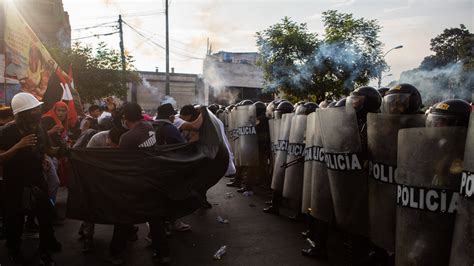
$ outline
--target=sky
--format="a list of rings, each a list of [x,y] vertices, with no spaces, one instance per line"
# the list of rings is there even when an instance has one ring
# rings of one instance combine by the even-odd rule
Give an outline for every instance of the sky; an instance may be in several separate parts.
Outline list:
[[[264,30],[287,16],[300,23],[307,23],[309,31],[324,35],[321,13],[334,8],[340,12],[351,13],[357,18],[376,19],[383,28],[380,33],[380,39],[384,45],[384,53],[394,46],[403,45],[401,49],[391,50],[385,58],[391,70],[383,75],[394,75],[383,78],[383,84],[398,79],[401,72],[418,67],[424,57],[430,55],[430,39],[441,33],[446,28],[457,27],[463,23],[472,33],[474,25],[474,1],[468,0],[326,0],[169,0],[170,67],[174,67],[176,73],[190,73],[201,74],[203,62],[206,52],[208,37],[212,46],[212,51],[249,52],[257,52],[255,32]],[[165,70],[165,29],[164,0],[63,0],[65,10],[69,13],[73,39],[87,37],[97,34],[115,32],[113,25],[117,25],[118,14],[122,14],[125,22],[132,27],[124,25],[124,42],[125,50],[135,57],[135,68],[142,71],[154,71],[157,66],[160,72]],[[119,49],[119,34],[80,39],[82,43],[93,46],[100,41],[104,41],[114,48]],[[376,85],[375,79],[370,85]]]

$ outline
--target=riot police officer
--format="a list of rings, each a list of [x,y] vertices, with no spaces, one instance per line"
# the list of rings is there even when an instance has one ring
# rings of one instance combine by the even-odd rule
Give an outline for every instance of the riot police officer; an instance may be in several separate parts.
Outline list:
[[[263,209],[264,212],[272,214],[279,214],[279,209],[281,205],[283,188],[284,174],[284,170],[281,166],[286,163],[286,159],[288,144],[288,139],[289,135],[290,127],[289,119],[292,117],[287,115],[293,113],[294,107],[290,102],[286,101],[281,101],[278,105],[274,113],[275,119],[275,123],[274,128],[279,131],[278,133],[277,144],[275,147],[276,155],[275,162],[273,170],[272,183],[271,188],[273,189],[271,206]],[[284,125],[284,122],[287,122],[288,126]]]
[[[382,105],[382,113],[370,113],[367,117],[367,124],[369,167],[369,177],[368,181],[369,189],[369,226],[370,230],[369,234],[375,252],[373,258],[378,264],[385,265],[389,264],[394,258],[395,245],[396,197],[397,187],[394,180],[397,162],[398,133],[400,129],[415,127],[423,127],[424,123],[424,115],[420,114],[420,109],[422,105],[422,101],[421,96],[417,88],[410,84],[403,83],[393,87],[386,92]]]

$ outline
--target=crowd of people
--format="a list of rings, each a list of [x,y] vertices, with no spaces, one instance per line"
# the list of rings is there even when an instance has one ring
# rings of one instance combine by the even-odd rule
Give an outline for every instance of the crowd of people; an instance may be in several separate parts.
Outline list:
[[[57,102],[47,113],[41,110],[42,103],[29,93],[19,93],[12,98],[11,107],[0,107],[0,166],[2,181],[2,224],[1,233],[6,242],[10,261],[21,265],[24,260],[21,247],[21,239],[24,228],[38,231],[40,240],[39,249],[41,265],[55,265],[51,253],[62,251],[62,245],[56,240],[53,225],[58,218],[55,207],[59,187],[67,187],[70,173],[67,153],[69,149],[84,148],[102,148],[115,149],[148,148],[162,145],[198,142],[203,118],[195,105],[184,105],[178,114],[170,103],[159,105],[155,119],[146,115],[138,103],[125,103],[119,107],[110,97],[101,105],[90,105],[84,117],[70,117],[67,103]],[[335,203],[330,215],[325,220],[317,213],[311,197],[304,195],[317,185],[302,180],[311,180],[311,171],[306,170],[306,162],[321,159],[329,169],[328,156],[318,156],[318,152],[313,153],[307,143],[309,131],[290,122],[286,128],[283,123],[290,113],[294,118],[304,116],[304,126],[310,114],[325,108],[354,108],[357,125],[357,137],[360,141],[360,161],[368,161],[369,147],[367,117],[369,113],[377,113],[405,115],[422,114],[421,96],[416,88],[408,84],[402,84],[389,89],[379,91],[368,86],[354,90],[349,97],[331,102],[326,100],[318,104],[304,101],[293,104],[285,100],[277,100],[267,103],[245,100],[229,106],[211,105],[207,108],[215,116],[229,154],[229,163],[226,175],[234,179],[226,185],[242,193],[256,190],[259,185],[271,193],[271,199],[263,212],[278,215],[285,201],[294,212],[290,219],[307,221],[309,230],[301,233],[313,246],[302,250],[303,255],[323,259],[328,257],[327,243],[330,229],[334,227],[345,230]],[[467,102],[456,99],[437,104],[426,111],[426,127],[456,126],[467,128],[471,106]],[[148,220],[149,230],[148,238],[154,251],[153,261],[164,264],[170,262],[170,252],[166,237],[170,230],[185,231],[192,228],[179,219],[161,217]],[[379,265],[387,265],[394,260],[394,250],[388,250],[373,243],[367,234],[347,230],[347,244],[352,247],[358,246],[359,257],[353,264],[365,265],[374,253]],[[124,263],[124,252],[128,241],[136,240],[138,227],[132,224],[114,224],[113,235],[106,257],[109,262],[118,265]],[[84,253],[93,250],[94,223],[84,220],[78,229],[82,240]],[[289,176],[299,175],[295,193],[288,189]],[[360,163],[362,172],[368,174],[368,164]],[[299,164],[300,171],[289,172],[292,166]],[[211,204],[205,200],[201,208],[212,208]],[[334,191],[327,183],[325,189]],[[332,127],[338,127],[337,120]]]
[[[179,116],[171,104],[163,104],[158,107],[156,119],[152,119],[142,111],[140,105],[133,103],[125,103],[119,107],[111,98],[106,99],[103,106],[91,105],[83,118],[70,118],[67,104],[61,101],[56,103],[51,110],[43,113],[41,109],[42,103],[29,93],[19,93],[12,98],[11,107],[1,107],[0,112],[0,162],[2,173],[2,238],[6,239],[9,260],[20,265],[25,261],[21,249],[21,239],[24,228],[33,231],[39,231],[40,244],[39,249],[41,265],[53,265],[52,253],[60,251],[63,247],[54,236],[53,224],[58,217],[55,208],[56,198],[59,187],[67,187],[70,173],[67,153],[68,149],[81,148],[149,148],[159,145],[195,142],[199,140],[199,130],[203,121],[198,108],[192,105],[182,106]],[[157,219],[148,221],[149,229],[148,239],[155,251],[153,260],[160,263],[169,262],[169,250],[166,237],[170,230],[183,231],[191,230],[191,226],[178,219]],[[115,224],[109,250],[105,255],[107,260],[114,264],[122,264],[124,250],[128,241],[136,240],[138,227],[132,224]],[[83,242],[83,251],[88,253],[93,247],[94,223],[83,221],[78,232]],[[213,207],[206,201],[201,208]]]

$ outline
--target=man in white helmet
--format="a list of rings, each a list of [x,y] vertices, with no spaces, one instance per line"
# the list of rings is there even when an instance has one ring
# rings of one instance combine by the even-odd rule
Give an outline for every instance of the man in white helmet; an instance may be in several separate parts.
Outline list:
[[[25,214],[35,215],[39,222],[39,233],[40,239],[39,248],[41,265],[55,265],[50,255],[52,252],[61,250],[61,244],[55,239],[52,223],[54,215],[54,209],[48,195],[48,187],[43,174],[45,157],[46,153],[51,151],[48,139],[40,126],[41,114],[40,107],[42,103],[29,93],[18,93],[13,97],[11,105],[15,117],[14,121],[0,128],[0,154],[10,150],[26,136],[30,136],[32,140],[29,146],[18,150],[0,162],[3,166],[4,174],[4,193],[3,193],[5,209],[6,244],[10,261],[16,264],[23,264],[24,262],[21,250],[21,239]]]

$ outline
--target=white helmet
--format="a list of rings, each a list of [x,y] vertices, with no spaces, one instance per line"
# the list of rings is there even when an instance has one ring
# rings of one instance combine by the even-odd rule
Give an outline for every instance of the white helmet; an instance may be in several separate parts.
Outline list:
[[[13,97],[11,104],[14,116],[15,115],[21,112],[33,109],[43,104],[43,102],[38,101],[33,95],[29,93],[22,92],[17,94]]]

